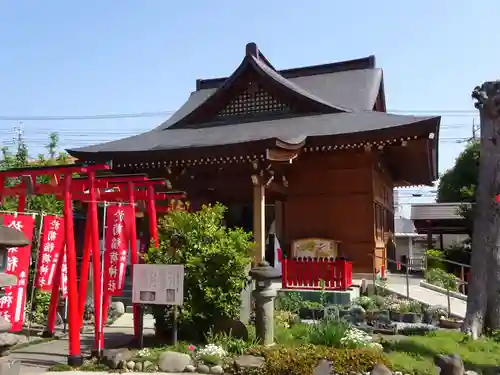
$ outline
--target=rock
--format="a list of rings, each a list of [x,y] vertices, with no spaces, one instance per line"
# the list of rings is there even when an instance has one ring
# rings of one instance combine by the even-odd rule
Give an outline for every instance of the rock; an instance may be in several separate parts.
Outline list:
[[[126,368],[132,370],[135,368],[135,362],[133,361],[128,361],[126,364]]]
[[[263,357],[259,357],[250,355],[241,355],[243,356],[236,357],[234,360],[235,367],[239,370],[246,369],[257,369],[263,367],[265,363],[265,359]]]
[[[329,375],[333,373],[333,364],[332,362],[325,359],[321,359],[317,364],[314,370],[314,375]]]
[[[146,360],[146,361],[143,362],[143,370],[147,370],[152,368],[153,366],[154,368],[154,364],[151,362]]]
[[[143,363],[141,362],[136,362],[134,368],[135,371],[140,372],[143,370]]]
[[[209,371],[211,375],[212,374],[223,374],[224,372],[224,371],[222,367],[217,365],[218,366],[215,366],[211,367]]]
[[[213,334],[223,333],[228,335],[230,334],[233,338],[248,341],[248,331],[246,326],[242,322],[238,320],[228,319],[223,319],[216,322],[213,329]]]
[[[464,375],[464,367],[462,359],[457,355],[455,354],[450,356],[442,355],[436,355],[434,359],[435,365],[440,368],[440,375]]]
[[[383,364],[376,364],[370,373],[370,375],[392,375],[392,372]]]
[[[191,373],[196,371],[196,367],[193,365],[187,365],[184,370],[184,372],[189,372]]]
[[[479,374],[475,371],[471,370],[467,370],[466,372],[465,370],[465,375],[477,375]]]
[[[21,362],[16,360],[9,360],[3,359],[1,360],[0,361],[0,374],[3,375],[20,375],[20,368]]]
[[[115,302],[113,302],[111,306],[115,311],[116,314],[120,316],[124,314],[125,312],[125,307],[123,303],[124,302],[117,301]]]
[[[187,366],[192,364],[192,358],[187,354],[170,351],[166,351],[159,356],[158,365],[161,371],[169,373],[183,372],[186,367]]]
[[[399,371],[397,371],[393,373],[395,374],[393,375],[403,375],[403,373]]]
[[[20,335],[6,332],[2,333],[0,333],[0,347],[8,346],[8,347],[16,345],[23,343],[27,341],[27,339],[24,335]]]
[[[0,332],[8,332],[12,326],[10,322],[2,316],[0,316]]]
[[[207,374],[211,371],[210,370],[208,366],[203,364],[199,364],[196,369],[196,370],[198,373]]]
[[[116,369],[123,368],[122,366],[132,359],[132,354],[130,350],[126,348],[121,348],[117,349],[107,349],[103,350],[103,354],[104,362],[107,365],[112,369]]]

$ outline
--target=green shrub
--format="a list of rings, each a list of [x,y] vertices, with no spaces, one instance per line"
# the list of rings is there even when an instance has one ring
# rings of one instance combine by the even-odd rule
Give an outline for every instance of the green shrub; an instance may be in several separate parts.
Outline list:
[[[26,311],[30,312],[31,316],[31,322],[38,324],[45,324],[47,320],[48,311],[51,297],[51,293],[42,291],[36,290],[34,296],[32,308],[30,305],[28,300]]]
[[[426,281],[431,284],[444,288],[451,291],[458,291],[460,284],[460,279],[454,275],[446,272],[444,269],[435,268],[428,271],[426,275]]]
[[[210,330],[206,337],[206,342],[209,344],[214,344],[223,348],[227,352],[232,354],[241,355],[243,354],[250,348],[257,345],[257,340],[244,340],[240,338],[236,338],[229,334],[223,332],[215,333]]]
[[[434,269],[445,269],[445,265],[443,261],[444,259],[444,254],[442,251],[434,249],[428,249],[427,251],[426,249],[427,265],[427,269],[428,271]]]
[[[271,348],[265,348],[259,347],[250,349],[248,354],[263,356],[267,360],[261,374],[264,375],[304,375],[313,374],[318,361],[322,359],[326,359],[332,362],[336,373],[340,374],[363,373],[371,371],[374,365],[381,363],[388,364],[388,358],[382,351],[370,349],[339,349],[321,346],[307,345],[294,348],[281,347]]]
[[[370,297],[366,296],[362,296],[358,298],[354,301],[355,306],[356,305],[358,305],[362,307],[366,310],[370,310],[376,307],[375,300]]]
[[[274,328],[274,334],[275,342],[282,345],[292,346],[297,346],[306,343],[306,339],[309,331],[309,324],[303,323],[298,323],[293,325],[288,328],[282,325],[276,324]]]
[[[178,313],[179,335],[194,338],[208,332],[215,320],[227,318],[236,318],[239,314],[241,301],[240,296],[242,289],[246,286],[253,244],[250,240],[251,234],[239,229],[227,229],[222,223],[226,209],[223,205],[218,204],[213,206],[203,206],[201,210],[196,212],[178,211],[170,212],[159,224],[160,241],[157,247],[152,246],[144,256],[145,264],[183,264],[185,269],[184,288],[184,301]],[[157,332],[167,330],[166,306],[155,307],[153,311]]]
[[[275,300],[275,310],[286,311],[296,314],[298,314],[300,309],[304,306],[304,301],[302,297],[299,293],[293,292],[286,293],[280,292]]]
[[[322,345],[334,347],[340,347],[342,338],[343,338],[350,327],[350,324],[346,321],[338,319],[339,320],[329,319],[324,319],[316,323],[309,325],[306,339],[308,343],[315,345]]]

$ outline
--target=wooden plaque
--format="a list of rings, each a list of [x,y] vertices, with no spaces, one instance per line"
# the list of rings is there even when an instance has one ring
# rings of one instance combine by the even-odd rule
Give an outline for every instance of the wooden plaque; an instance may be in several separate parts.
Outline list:
[[[338,241],[333,240],[329,239],[319,238],[306,238],[304,239],[300,239],[293,241],[292,246],[292,257],[302,257],[325,258],[337,258],[338,254]]]

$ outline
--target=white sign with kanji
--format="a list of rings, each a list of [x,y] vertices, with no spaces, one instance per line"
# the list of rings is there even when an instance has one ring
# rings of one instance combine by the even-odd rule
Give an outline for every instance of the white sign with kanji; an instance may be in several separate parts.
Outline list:
[[[133,278],[132,297],[133,303],[142,304],[171,305],[183,305],[184,277],[184,265],[178,265],[144,264],[137,264],[133,266]]]

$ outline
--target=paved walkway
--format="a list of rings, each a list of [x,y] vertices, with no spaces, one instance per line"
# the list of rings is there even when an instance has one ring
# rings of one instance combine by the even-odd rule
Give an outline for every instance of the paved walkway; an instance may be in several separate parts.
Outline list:
[[[446,294],[441,293],[424,288],[419,285],[421,279],[413,278],[415,279],[410,279],[409,288],[409,297],[414,300],[429,305],[439,305],[447,308],[448,304],[448,298]],[[386,286],[389,291],[406,297],[408,288],[407,287],[405,277],[400,277],[392,276],[388,278]],[[451,315],[461,318],[465,317],[467,302],[458,298],[450,297]]]
[[[21,375],[32,375],[44,373],[51,367],[57,364],[63,364],[67,363],[68,347],[68,342],[67,337],[57,340],[36,344],[13,351],[7,358],[12,359],[21,360]],[[104,329],[105,339],[105,347],[110,348],[127,344],[133,337],[133,333],[132,314],[126,313],[115,321],[113,325]],[[90,353],[94,339],[93,332],[87,332],[81,335],[81,342],[82,354],[87,357]],[[144,335],[152,334],[152,324],[153,320],[152,316],[145,316],[144,322],[145,324]],[[58,374],[64,374],[64,372],[58,372]]]

